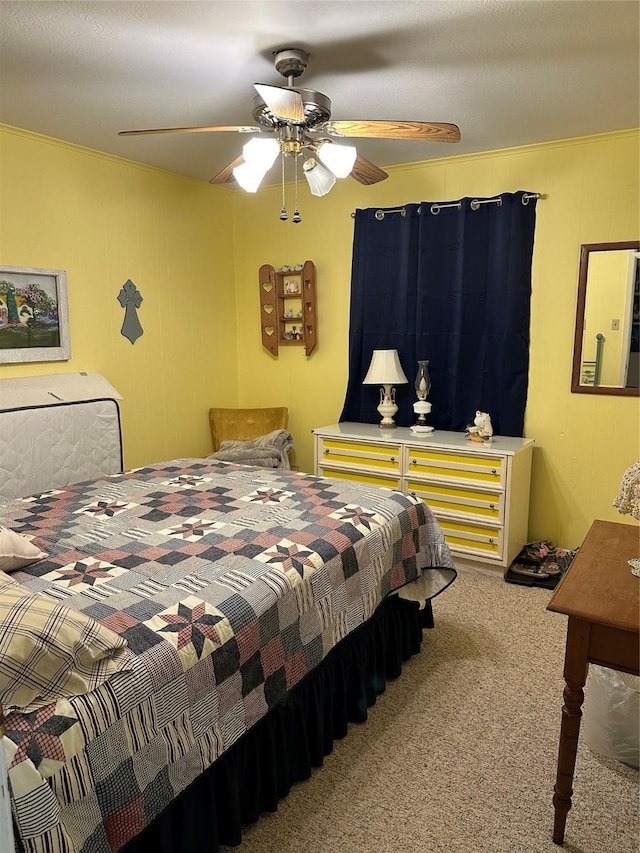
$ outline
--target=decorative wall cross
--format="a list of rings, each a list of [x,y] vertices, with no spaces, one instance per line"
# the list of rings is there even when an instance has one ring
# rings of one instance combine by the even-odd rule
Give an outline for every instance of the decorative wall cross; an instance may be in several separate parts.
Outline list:
[[[137,314],[137,310],[141,305],[143,298],[134,283],[129,278],[122,288],[117,298],[121,305],[125,310],[125,314],[121,330],[121,334],[129,340],[133,345],[138,338],[144,333]]]

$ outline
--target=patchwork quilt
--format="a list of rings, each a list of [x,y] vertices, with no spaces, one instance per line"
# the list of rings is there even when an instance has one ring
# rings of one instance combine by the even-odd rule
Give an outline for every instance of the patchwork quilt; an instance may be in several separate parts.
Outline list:
[[[394,491],[283,470],[255,468],[203,459],[180,459],[13,501],[0,510],[3,524],[32,536],[48,557],[12,575],[22,585],[91,616],[126,639],[131,665],[89,694],[64,699],[28,714],[8,710],[4,743],[14,818],[27,853],[106,853],[120,850],[309,672],[347,635],[370,617],[383,597],[416,579],[426,568],[454,566],[432,511],[420,501]]]

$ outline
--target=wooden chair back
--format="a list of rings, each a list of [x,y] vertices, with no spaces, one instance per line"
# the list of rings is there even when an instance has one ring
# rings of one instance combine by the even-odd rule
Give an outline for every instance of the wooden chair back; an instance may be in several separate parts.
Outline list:
[[[288,422],[288,407],[271,407],[269,408],[210,408],[209,415],[213,444],[213,451],[218,452],[222,441],[229,440],[249,441],[278,429],[286,429]]]

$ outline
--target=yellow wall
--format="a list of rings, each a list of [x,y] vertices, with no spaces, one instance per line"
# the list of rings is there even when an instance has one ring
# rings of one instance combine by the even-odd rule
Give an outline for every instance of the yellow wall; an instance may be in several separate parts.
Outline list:
[[[638,132],[629,132],[395,167],[386,182],[367,188],[352,180],[339,181],[328,197],[317,199],[300,187],[301,225],[279,221],[280,187],[266,187],[254,195],[217,188],[14,129],[0,128],[0,264],[65,269],[68,275],[72,361],[0,366],[0,377],[83,370],[101,372],[121,391],[126,466],[134,466],[157,460],[210,452],[207,410],[210,405],[287,405],[296,445],[295,460],[302,470],[313,470],[311,428],[338,420],[347,379],[349,293],[354,209],[525,190],[544,192],[546,199],[539,201],[533,267],[531,369],[525,433],[535,439],[529,539],[549,537],[568,547],[578,545],[594,517],[625,521],[611,506],[624,470],[639,457],[640,399],[569,393],[580,243],[638,239]],[[276,359],[260,346],[258,267],[314,260],[318,277],[318,348],[307,360],[301,347],[286,347]],[[116,296],[127,277],[134,281],[145,298],[139,314],[145,333],[133,346],[120,333],[123,313]],[[292,188],[287,186],[287,207],[293,209]]]
[[[570,385],[580,244],[635,239],[640,236],[638,209],[638,135],[635,131],[393,167],[388,180],[368,188],[351,180],[339,181],[328,197],[316,199],[302,185],[300,192],[301,225],[279,221],[281,190],[277,186],[260,190],[256,195],[234,194],[235,260],[239,325],[238,367],[241,404],[290,406],[290,426],[296,441],[296,460],[302,470],[313,470],[311,428],[335,422],[341,412],[347,376],[347,341],[353,220],[350,214],[355,208],[388,207],[425,200],[438,201],[524,190],[543,192],[546,198],[538,202],[533,267],[530,380],[525,435],[535,438],[529,539],[550,538],[567,547],[579,545],[594,517],[628,522],[611,507],[624,470],[639,457],[640,401],[636,398],[570,394]],[[318,347],[308,360],[301,348],[285,347],[276,359],[261,347],[259,329],[258,266],[298,263],[310,258],[316,263],[318,299]],[[287,206],[292,210],[292,188],[287,186]]]
[[[158,460],[212,452],[206,411],[214,398],[221,404],[237,404],[236,330],[230,194],[215,187],[15,129],[0,128],[0,265],[66,270],[70,321],[71,361],[0,366],[0,378],[85,370],[103,374],[124,397],[121,408],[125,465],[130,468]],[[132,345],[120,332],[125,313],[116,298],[127,278],[133,280],[144,299],[138,313],[145,334]]]

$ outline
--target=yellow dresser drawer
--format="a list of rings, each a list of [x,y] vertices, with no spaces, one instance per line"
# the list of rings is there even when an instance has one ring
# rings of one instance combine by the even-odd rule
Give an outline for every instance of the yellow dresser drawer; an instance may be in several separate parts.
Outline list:
[[[456,484],[442,484],[434,482],[409,479],[406,484],[409,493],[424,500],[435,513],[458,514],[499,524],[504,521],[504,492],[485,489],[478,487],[474,488]]]
[[[426,477],[463,483],[481,484],[494,486],[504,489],[506,480],[506,458],[501,456],[461,451],[454,451],[408,447],[407,471],[409,476],[416,474]]]
[[[359,471],[365,470],[373,473],[377,472],[400,475],[401,450],[400,445],[386,444],[366,441],[360,442],[329,438],[321,438],[319,442],[318,455],[318,467],[325,467],[330,465],[332,469],[343,466],[352,468],[356,465]]]
[[[463,521],[448,517],[441,516],[436,513],[439,525],[442,529],[447,543],[452,551],[481,555],[485,558],[501,559],[503,551],[503,528]]]
[[[355,471],[337,467],[318,465],[318,475],[321,476],[357,482],[375,486],[379,486],[401,491],[401,478],[362,471]]]

